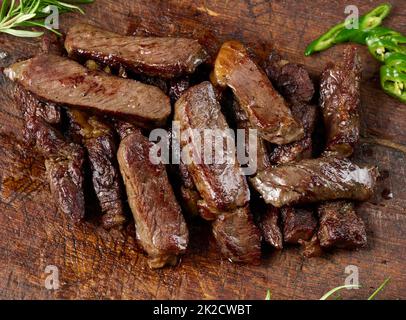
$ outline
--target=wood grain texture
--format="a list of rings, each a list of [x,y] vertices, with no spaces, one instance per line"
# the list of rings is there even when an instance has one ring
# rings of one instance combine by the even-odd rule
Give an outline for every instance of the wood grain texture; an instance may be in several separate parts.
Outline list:
[[[50,196],[44,173],[43,158],[34,154],[27,157],[20,142],[22,131],[22,116],[10,96],[11,85],[0,75],[0,299],[80,299],[264,299],[267,288],[271,289],[273,299],[317,299],[333,287],[344,284],[346,265],[358,265],[362,289],[343,292],[343,298],[365,298],[389,275],[393,280],[378,297],[384,299],[406,299],[406,172],[406,154],[399,150],[376,144],[374,137],[406,147],[406,107],[379,90],[378,65],[369,55],[364,47],[360,49],[364,67],[362,89],[362,133],[366,140],[357,147],[355,158],[360,162],[377,164],[382,174],[375,197],[368,202],[358,205],[358,211],[367,224],[369,241],[367,249],[359,251],[337,251],[309,260],[302,257],[298,248],[292,247],[279,252],[266,251],[260,266],[234,265],[222,259],[207,231],[207,226],[191,226],[191,245],[179,266],[156,271],[149,270],[145,257],[137,248],[134,238],[134,229],[131,225],[124,232],[106,232],[92,219],[77,227],[58,212]],[[327,62],[339,57],[342,49],[338,46],[316,56],[304,57],[303,50],[308,43],[329,27],[343,19],[346,1],[315,0],[311,1],[280,0],[164,1],[97,0],[86,8],[86,16],[68,14],[61,17],[62,32],[79,21],[88,21],[123,34],[179,35],[197,38],[214,53],[222,41],[234,38],[250,45],[261,58],[274,46],[290,59],[305,65],[316,80]],[[0,51],[8,54],[0,62],[1,68],[19,59],[27,58],[38,52],[41,46],[37,39],[20,39],[1,34],[0,39]],[[406,3],[402,0],[392,0],[395,9],[384,24],[406,33]],[[57,290],[47,290],[44,285],[46,275],[44,271],[47,264],[59,267],[61,287]],[[376,6],[376,1],[351,1],[362,13]],[[380,192],[389,189],[394,194],[391,200],[384,200]],[[98,215],[90,209],[90,215]]]

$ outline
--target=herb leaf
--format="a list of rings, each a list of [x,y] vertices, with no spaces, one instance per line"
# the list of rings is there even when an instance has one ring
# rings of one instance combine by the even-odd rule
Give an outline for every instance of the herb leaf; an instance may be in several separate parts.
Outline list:
[[[373,293],[367,300],[373,300],[378,293],[387,285],[391,278],[390,277],[386,279],[385,280]]]
[[[76,4],[88,4],[93,2],[93,0],[67,0],[63,1],[55,0],[22,0],[18,1],[12,0],[3,0],[0,10],[0,32],[9,34],[20,37],[36,37],[41,36],[43,32],[24,30],[19,28],[32,27],[38,27],[45,28],[59,35],[61,34],[52,28],[48,28],[45,24],[44,18],[48,17],[50,10],[50,6],[55,6],[58,10],[60,14],[68,12],[78,12],[84,14],[84,11]]]
[[[333,289],[328,292],[321,297],[320,300],[326,300],[335,293],[343,289],[359,288],[361,286],[357,285],[342,285],[344,286],[340,286]]]

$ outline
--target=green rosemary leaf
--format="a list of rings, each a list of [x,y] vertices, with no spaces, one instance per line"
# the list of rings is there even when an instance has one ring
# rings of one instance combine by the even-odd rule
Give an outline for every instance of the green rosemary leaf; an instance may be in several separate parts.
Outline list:
[[[0,11],[0,23],[2,20],[6,15],[7,11],[9,7],[8,4],[9,6],[9,0],[3,0],[2,5]]]
[[[266,300],[271,300],[271,296],[272,296],[270,289],[268,289],[267,292],[265,299]]]
[[[320,300],[326,300],[335,293],[343,289],[359,288],[361,286],[355,285],[345,285],[334,288],[321,297]]]
[[[63,1],[55,0],[3,0],[0,10],[0,32],[6,33],[20,37],[34,37],[41,36],[43,32],[32,31],[19,29],[19,28],[30,27],[37,27],[46,28],[60,36],[59,32],[46,26],[43,19],[47,17],[51,11],[51,6],[55,6],[60,14],[68,12],[78,12],[84,14],[84,11],[76,4],[88,4],[93,2],[93,0],[67,0]]]
[[[38,37],[44,34],[43,33],[43,32],[30,31],[24,30],[6,29],[4,30],[2,30],[2,32],[13,35],[13,36],[22,37]]]
[[[391,278],[390,277],[386,279],[385,280],[373,293],[367,300],[373,300],[379,292],[385,288],[385,287],[389,282]]]

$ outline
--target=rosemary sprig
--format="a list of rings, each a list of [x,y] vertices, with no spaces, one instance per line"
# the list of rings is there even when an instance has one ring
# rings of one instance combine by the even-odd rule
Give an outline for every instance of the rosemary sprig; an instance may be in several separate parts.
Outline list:
[[[373,300],[378,293],[387,285],[390,280],[390,277],[386,279],[385,280],[372,294],[367,300]]]
[[[68,12],[78,12],[84,14],[84,11],[77,5],[92,3],[94,0],[67,0],[64,2],[56,0],[3,0],[0,10],[0,32],[9,34],[20,37],[36,37],[40,36],[44,33],[40,31],[33,31],[21,29],[21,28],[32,27],[39,27],[48,29],[57,34],[59,34],[59,32],[45,25],[45,18],[50,14],[50,6],[55,6],[58,10],[60,14]]]
[[[332,289],[321,297],[320,300],[326,300],[331,297],[337,292],[341,291],[342,289],[359,288],[361,287],[358,285],[344,285]],[[374,300],[374,299],[379,292],[382,291],[389,282],[391,278],[389,277],[375,290],[367,300]],[[268,288],[265,300],[271,300],[271,292]],[[338,294],[335,298],[335,300],[342,300],[342,297]]]
[[[359,288],[359,286],[357,285],[342,285],[344,286],[340,286],[333,289],[328,292],[321,297],[320,300],[326,300],[335,293],[343,289]]]

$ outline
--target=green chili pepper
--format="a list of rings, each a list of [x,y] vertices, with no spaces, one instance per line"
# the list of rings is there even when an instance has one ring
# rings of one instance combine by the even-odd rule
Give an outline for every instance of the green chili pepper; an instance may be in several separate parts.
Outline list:
[[[401,102],[406,103],[406,66],[389,66],[385,65],[381,67],[380,74],[380,79],[381,85],[384,91],[388,94],[399,99]]]
[[[383,19],[387,17],[389,14],[391,10],[392,6],[390,3],[386,3],[377,7],[366,14],[360,18],[359,25],[359,29],[362,30],[368,30],[374,28],[378,26],[382,23]]]
[[[402,34],[389,28],[379,26],[372,29],[367,30],[353,29],[345,29],[340,32],[337,36],[335,42],[338,43],[349,42],[347,41],[365,45],[366,43],[366,39],[373,36],[377,37],[390,36],[398,36]]]
[[[389,14],[392,6],[389,4],[382,4],[366,14],[360,18],[359,25],[359,29],[347,29],[346,25],[352,21],[345,21],[331,28],[331,29],[308,45],[305,51],[305,55],[308,56],[316,52],[322,51],[327,49],[336,44],[349,41],[353,38],[356,38],[356,34],[364,31],[369,30],[381,24],[383,19]]]
[[[402,45],[406,43],[406,37],[399,35],[389,36],[380,37],[372,36],[367,38],[366,41],[368,48],[369,52],[378,60],[384,62],[386,57],[393,53],[401,53],[406,54],[406,46]]]
[[[387,55],[387,57],[385,59],[385,65],[389,67],[401,66],[406,67],[406,54],[400,53],[394,53]]]

